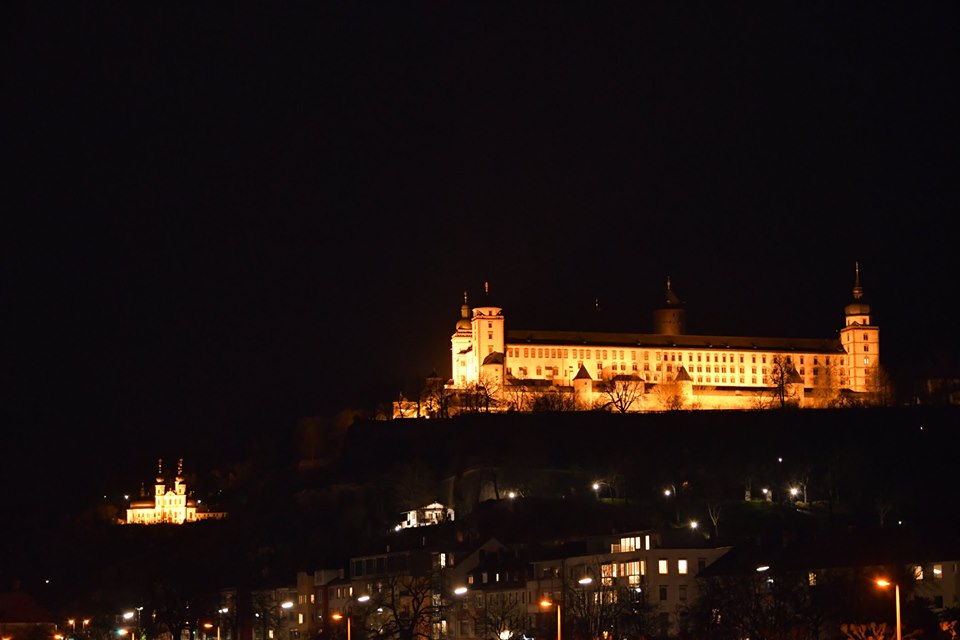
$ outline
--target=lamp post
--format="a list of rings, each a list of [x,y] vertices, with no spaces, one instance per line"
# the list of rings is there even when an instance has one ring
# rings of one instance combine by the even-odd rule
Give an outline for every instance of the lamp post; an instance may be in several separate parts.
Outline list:
[[[675,521],[679,526],[680,520],[680,516],[679,493],[675,484],[670,483],[666,486],[663,491],[665,498],[673,500],[675,513]]]
[[[223,607],[218,610],[217,627],[216,636],[217,640],[221,640],[221,632],[222,618],[223,614],[228,613],[230,609],[227,607]]]
[[[877,579],[876,584],[881,587],[885,588],[893,584],[895,588],[895,601],[896,623],[896,640],[902,640],[901,631],[900,597],[899,584],[895,584],[885,579]]]
[[[350,603],[348,601],[346,608],[346,613],[342,614],[338,612],[332,614],[332,618],[338,621],[345,618],[346,620],[346,640],[351,640],[352,613]],[[370,595],[363,595],[356,598],[356,602],[365,603],[370,600]]]
[[[561,605],[558,603],[556,603],[557,617],[557,640],[562,640],[561,635]],[[549,608],[553,603],[550,601],[545,599],[540,602],[540,606],[545,608]]]

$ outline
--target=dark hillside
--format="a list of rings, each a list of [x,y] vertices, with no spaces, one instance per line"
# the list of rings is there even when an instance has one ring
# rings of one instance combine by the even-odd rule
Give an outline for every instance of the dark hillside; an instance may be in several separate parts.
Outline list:
[[[459,479],[476,467],[500,469],[501,478],[520,475],[529,478],[534,470],[568,473],[568,486],[549,490],[568,494],[591,494],[590,479],[605,479],[601,497],[621,499],[640,508],[662,508],[664,486],[679,486],[680,500],[742,500],[749,485],[755,499],[767,487],[776,501],[789,501],[788,487],[806,488],[806,502],[877,521],[881,505],[887,505],[886,518],[922,524],[957,520],[956,513],[944,514],[942,506],[952,504],[957,479],[953,464],[960,434],[960,411],[954,408],[897,408],[824,411],[675,412],[628,415],[589,413],[467,415],[448,420],[358,421],[350,429],[334,475],[344,481],[365,482],[393,474],[400,465],[416,464],[434,479]],[[457,513],[468,513],[474,505],[460,502]],[[455,499],[466,492],[454,490],[449,494]]]

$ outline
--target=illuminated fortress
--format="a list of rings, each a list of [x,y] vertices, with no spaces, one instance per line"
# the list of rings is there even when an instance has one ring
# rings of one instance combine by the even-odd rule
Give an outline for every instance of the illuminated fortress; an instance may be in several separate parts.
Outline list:
[[[653,334],[508,329],[502,307],[487,303],[470,308],[466,295],[451,340],[452,376],[444,385],[428,386],[419,403],[395,403],[394,417],[453,415],[467,411],[604,410],[627,412],[662,411],[672,409],[755,409],[778,406],[833,407],[875,403],[880,385],[879,327],[871,324],[869,306],[864,300],[857,264],[852,301],[844,307],[845,320],[837,338],[780,338],[737,336],[690,335],[685,332],[685,308],[667,280],[664,304],[653,312]]]

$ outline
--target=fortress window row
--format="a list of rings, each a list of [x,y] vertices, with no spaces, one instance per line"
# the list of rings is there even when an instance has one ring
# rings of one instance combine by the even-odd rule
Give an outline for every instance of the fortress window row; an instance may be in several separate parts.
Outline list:
[[[564,359],[576,359],[580,363],[585,360],[626,360],[624,350],[588,349],[507,347],[507,356],[511,358]],[[745,363],[745,354],[722,353],[724,354],[712,354],[714,363]],[[657,361],[684,362],[684,352],[666,352],[656,351],[653,358]],[[700,352],[686,352],[688,363],[698,362],[711,362],[711,354]],[[650,360],[651,351],[642,351],[642,358],[645,362]],[[767,364],[768,354],[759,354],[760,363]],[[758,354],[750,354],[750,363],[754,364],[758,362]],[[805,356],[800,354],[797,358],[799,366],[805,365]],[[637,361],[637,351],[630,350],[630,360]],[[814,366],[821,364],[818,356],[813,356]],[[823,364],[830,365],[830,356],[824,356]],[[839,365],[844,366],[844,357],[839,357]],[[863,351],[869,352],[869,345],[864,345]],[[619,369],[624,370],[622,363]]]

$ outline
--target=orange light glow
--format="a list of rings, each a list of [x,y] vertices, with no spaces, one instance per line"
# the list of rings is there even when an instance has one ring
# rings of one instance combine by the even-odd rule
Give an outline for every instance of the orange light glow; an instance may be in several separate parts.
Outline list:
[[[341,620],[343,617],[343,615],[339,613],[333,613],[331,617],[335,620]]]

